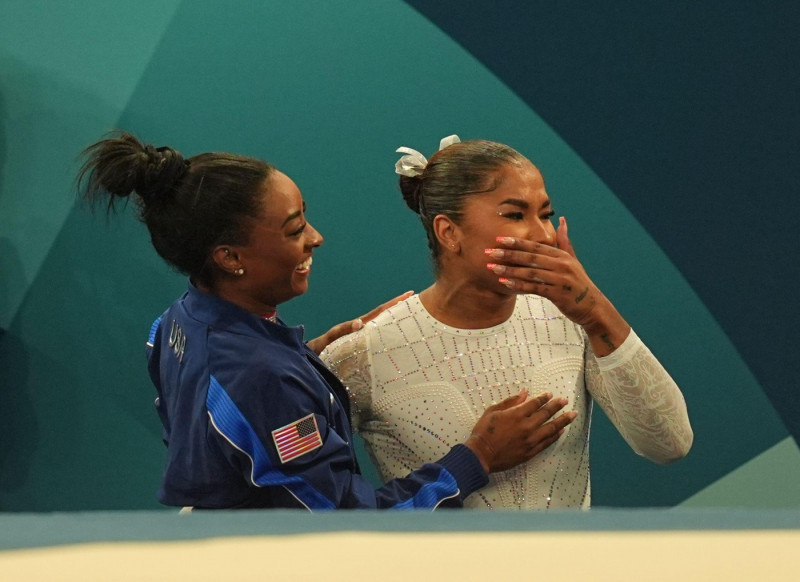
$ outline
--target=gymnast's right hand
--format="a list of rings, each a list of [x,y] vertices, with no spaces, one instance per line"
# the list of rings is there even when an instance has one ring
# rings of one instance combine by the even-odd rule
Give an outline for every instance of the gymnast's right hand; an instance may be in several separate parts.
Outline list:
[[[488,408],[476,424],[471,435],[464,444],[474,452],[488,473],[506,470],[530,459],[556,441],[564,433],[564,428],[577,417],[577,412],[570,411],[553,418],[568,402],[563,398],[552,398],[552,394],[545,393],[526,401],[527,389]]]

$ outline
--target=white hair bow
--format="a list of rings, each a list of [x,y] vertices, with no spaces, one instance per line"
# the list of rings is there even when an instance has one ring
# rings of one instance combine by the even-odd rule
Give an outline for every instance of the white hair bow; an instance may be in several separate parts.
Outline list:
[[[428,161],[419,151],[406,147],[399,147],[396,152],[405,154],[397,162],[395,166],[395,170],[397,174],[409,177],[415,177],[421,175],[424,171]],[[460,138],[456,135],[451,135],[444,138],[440,141],[439,151],[447,147],[456,143],[460,143]]]

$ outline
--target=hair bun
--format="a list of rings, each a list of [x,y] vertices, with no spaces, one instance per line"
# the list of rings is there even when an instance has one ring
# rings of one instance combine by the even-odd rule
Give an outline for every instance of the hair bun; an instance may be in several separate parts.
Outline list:
[[[149,200],[153,195],[171,189],[181,180],[188,170],[188,160],[184,159],[180,152],[166,146],[157,148],[151,145],[145,145],[142,152],[146,158],[140,169],[135,188],[136,192],[144,199]]]
[[[135,192],[145,204],[172,192],[186,173],[189,162],[177,151],[168,147],[155,147],[143,144],[128,132],[116,131],[111,136],[86,148],[82,153],[86,159],[78,175],[77,182],[79,188],[83,187],[85,198],[93,203],[103,197],[103,192],[110,194],[109,208],[113,207],[115,197],[124,198]]]
[[[423,180],[418,176],[409,176],[401,175],[399,181],[400,189],[404,200],[410,209],[417,214],[422,214],[421,201],[421,193]]]

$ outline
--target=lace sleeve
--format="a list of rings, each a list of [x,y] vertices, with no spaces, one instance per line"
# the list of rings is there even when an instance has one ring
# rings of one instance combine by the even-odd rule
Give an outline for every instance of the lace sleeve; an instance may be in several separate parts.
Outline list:
[[[367,332],[364,328],[361,331],[349,334],[332,343],[320,354],[320,358],[334,373],[346,387],[350,400],[353,426],[356,431],[361,422],[368,420],[372,402],[372,386]]]
[[[587,343],[586,356],[586,386],[591,395],[604,411],[626,441],[636,453],[655,462],[666,464],[678,460],[687,454],[693,442],[693,434],[682,393],[672,378],[632,329],[626,341],[610,355],[603,357],[596,357]]]

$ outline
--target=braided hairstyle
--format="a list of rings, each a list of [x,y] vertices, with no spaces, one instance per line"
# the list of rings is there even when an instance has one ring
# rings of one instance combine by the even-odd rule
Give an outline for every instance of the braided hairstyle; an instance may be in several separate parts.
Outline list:
[[[193,280],[212,287],[216,273],[211,256],[213,249],[220,244],[247,244],[253,220],[262,213],[264,185],[274,168],[262,160],[226,153],[205,153],[186,159],[175,149],[144,144],[128,133],[119,131],[86,148],[81,155],[86,158],[77,177],[77,185],[85,200],[94,206],[107,198],[107,211],[113,211],[117,202],[132,195],[138,206],[140,219],[148,228],[154,248],[167,263]]]
[[[509,146],[488,140],[469,140],[448,146],[434,154],[420,175],[412,177],[401,175],[399,181],[400,189],[407,206],[418,215],[426,232],[429,247],[436,272],[439,271],[440,244],[433,229],[434,218],[438,215],[445,215],[458,225],[461,221],[464,203],[471,196],[491,191],[497,186],[495,176],[502,167],[510,164],[518,166],[528,162],[524,156]]]

